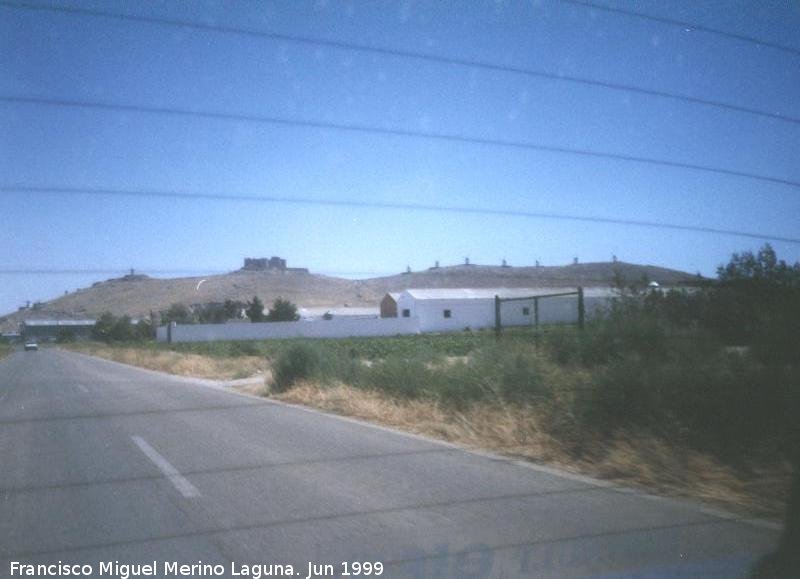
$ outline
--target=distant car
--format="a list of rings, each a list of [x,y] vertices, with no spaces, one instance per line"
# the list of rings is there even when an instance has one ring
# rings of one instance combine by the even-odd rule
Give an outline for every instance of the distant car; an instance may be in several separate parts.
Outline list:
[[[38,350],[38,346],[37,342],[33,341],[29,341],[25,343],[24,348],[25,351],[34,351]]]

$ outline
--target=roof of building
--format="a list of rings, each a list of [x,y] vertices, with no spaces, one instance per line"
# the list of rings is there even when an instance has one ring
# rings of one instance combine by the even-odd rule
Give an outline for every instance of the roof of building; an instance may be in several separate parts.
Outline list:
[[[91,326],[95,325],[96,321],[92,319],[80,320],[46,320],[38,319],[36,320],[24,320],[23,323],[26,326],[37,326],[41,327],[48,326]]]
[[[456,300],[479,299],[492,299],[496,296],[503,298],[522,298],[577,291],[577,288],[543,288],[430,288],[420,289],[410,288],[403,292],[418,300]],[[613,288],[584,288],[584,297],[604,297],[616,295]]]
[[[298,312],[303,318],[316,317],[321,317],[327,314],[334,317],[359,316],[363,317],[368,316],[380,317],[380,309],[377,307],[309,307],[307,308],[299,308]]]

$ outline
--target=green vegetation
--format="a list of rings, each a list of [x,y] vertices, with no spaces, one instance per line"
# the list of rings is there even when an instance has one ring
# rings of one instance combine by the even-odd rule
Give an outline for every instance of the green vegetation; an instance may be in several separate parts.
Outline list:
[[[57,334],[56,341],[61,344],[74,342],[76,339],[75,333],[71,329],[65,328],[61,328]]]
[[[731,465],[788,457],[795,440],[800,397],[800,342],[795,335],[800,325],[800,265],[789,266],[778,260],[769,245],[757,252],[734,255],[730,263],[719,269],[719,280],[687,291],[654,292],[643,284],[620,288],[620,297],[602,316],[588,322],[584,330],[568,327],[506,329],[499,341],[491,330],[376,338],[267,340],[169,344],[147,341],[137,345],[139,349],[196,354],[213,358],[259,357],[268,359],[273,373],[273,392],[283,392],[306,380],[326,387],[345,384],[361,390],[378,392],[400,401],[428,401],[438,407],[460,411],[479,406],[536,410],[549,434],[579,454],[586,448],[624,433],[642,433],[670,444],[709,453]],[[113,332],[125,319],[99,324],[104,341],[124,341]]]
[[[153,348],[187,352],[215,357],[222,357],[259,355],[274,359],[289,347],[299,343],[313,344],[332,356],[355,358],[372,361],[389,357],[433,359],[443,356],[465,356],[484,346],[496,342],[492,331],[473,331],[450,334],[430,334],[384,337],[369,337],[326,339],[310,339],[298,338],[257,341],[228,341],[189,343],[165,343],[149,344]],[[515,328],[504,332],[504,342],[518,342],[527,343],[534,339],[534,331],[529,328]]]
[[[253,301],[248,302],[246,310],[246,315],[252,323],[262,322],[266,320],[266,317],[264,313],[264,306],[262,301],[255,295],[252,300]]]
[[[196,305],[190,308],[183,304],[179,303],[172,304],[167,310],[162,310],[159,314],[161,324],[166,324],[174,322],[182,325],[200,323],[224,323],[228,320],[241,318],[241,312],[247,308],[248,304],[244,302],[229,299],[222,303],[213,302]]]
[[[247,304],[243,302],[228,299],[223,303],[208,303],[195,306],[192,313],[198,323],[225,323],[227,320],[239,318],[241,312],[245,309]]]
[[[4,342],[0,342],[0,359],[2,359],[12,352],[13,348],[10,344]]]
[[[136,324],[132,323],[131,318],[125,315],[117,317],[107,311],[99,317],[92,329],[92,339],[108,343],[119,342],[131,342],[151,339],[153,336],[153,329],[151,324],[145,320],[141,320]],[[72,341],[67,336],[64,340],[59,334],[59,341],[64,342]]]
[[[308,379],[316,375],[321,365],[321,356],[318,350],[311,345],[303,344],[295,344],[285,350],[273,365],[273,378],[274,382],[273,389],[280,392],[286,391],[299,380]]]
[[[740,463],[755,458],[771,460],[789,456],[793,446],[800,400],[799,341],[792,335],[800,326],[800,266],[787,267],[767,245],[757,254],[736,255],[728,266],[720,268],[719,282],[690,292],[652,292],[643,287],[621,288],[620,297],[606,313],[588,324],[583,332],[571,327],[553,328],[537,333],[529,329],[506,332],[499,341],[487,332],[307,342],[259,344],[274,361],[277,389],[285,390],[297,379],[312,379],[323,385],[347,384],[357,388],[382,392],[399,399],[428,400],[443,407],[466,408],[477,404],[530,406],[547,415],[552,434],[573,445],[576,451],[593,442],[625,432],[643,432],[669,442],[708,452],[727,462]]]
[[[266,321],[270,322],[291,321],[295,321],[299,320],[299,316],[297,312],[297,306],[289,300],[285,300],[281,298],[275,299],[267,317],[266,316]]]
[[[166,310],[160,312],[160,319],[162,324],[168,324],[174,322],[180,324],[191,324],[196,322],[196,319],[188,307],[183,304],[178,303],[174,303]]]

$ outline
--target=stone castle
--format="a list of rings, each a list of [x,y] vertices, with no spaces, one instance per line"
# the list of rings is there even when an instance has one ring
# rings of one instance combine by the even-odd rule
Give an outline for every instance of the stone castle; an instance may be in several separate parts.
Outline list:
[[[286,259],[275,256],[268,258],[245,258],[244,261],[243,271],[267,271],[290,272],[309,273],[307,268],[288,268]]]

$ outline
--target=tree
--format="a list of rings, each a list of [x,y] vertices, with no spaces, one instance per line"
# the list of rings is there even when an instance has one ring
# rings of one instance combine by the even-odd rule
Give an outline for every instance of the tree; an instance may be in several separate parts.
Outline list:
[[[729,342],[753,346],[755,353],[764,361],[779,363],[791,363],[800,357],[800,343],[796,338],[797,329],[800,325],[800,263],[789,266],[784,260],[778,260],[775,252],[769,244],[765,244],[756,254],[750,251],[733,255],[729,263],[718,268],[719,283],[710,290],[704,321],[706,325]]]
[[[148,319],[140,319],[138,324],[132,325],[132,338],[138,340],[146,340],[155,338],[155,334],[153,324]]]
[[[134,331],[130,316],[124,315],[115,320],[111,330],[110,337],[112,341],[130,341],[134,339]]]
[[[252,323],[265,321],[264,308],[263,302],[256,296],[254,296],[252,301],[248,302],[246,314]]]
[[[110,342],[112,338],[112,332],[116,321],[114,316],[109,312],[104,312],[96,321],[91,333],[93,339],[101,341]]]
[[[739,254],[733,254],[731,261],[725,266],[718,266],[718,277],[722,285],[735,286],[752,290],[800,289],[800,262],[790,266],[783,260],[778,260],[775,252],[770,244],[765,244],[755,255],[749,251]]]
[[[295,321],[299,319],[296,305],[289,301],[278,297],[273,303],[273,305],[267,317],[267,321],[273,322],[284,321]]]
[[[167,324],[174,322],[181,324],[190,324],[195,323],[195,319],[191,311],[186,305],[179,303],[174,303],[166,310],[160,313],[162,323]]]
[[[241,317],[241,311],[246,308],[246,304],[237,300],[236,301],[228,299],[223,303],[223,310],[225,315],[225,319],[233,319]]]
[[[105,312],[97,320],[92,330],[91,335],[93,339],[109,343],[113,342],[143,340],[153,338],[152,324],[146,320],[141,320],[135,325],[129,316],[125,315],[117,317],[109,312]]]
[[[223,303],[219,303],[213,302],[195,306],[194,313],[200,323],[224,323],[230,319],[239,318],[241,310],[245,309],[247,305],[245,303],[228,299]]]

